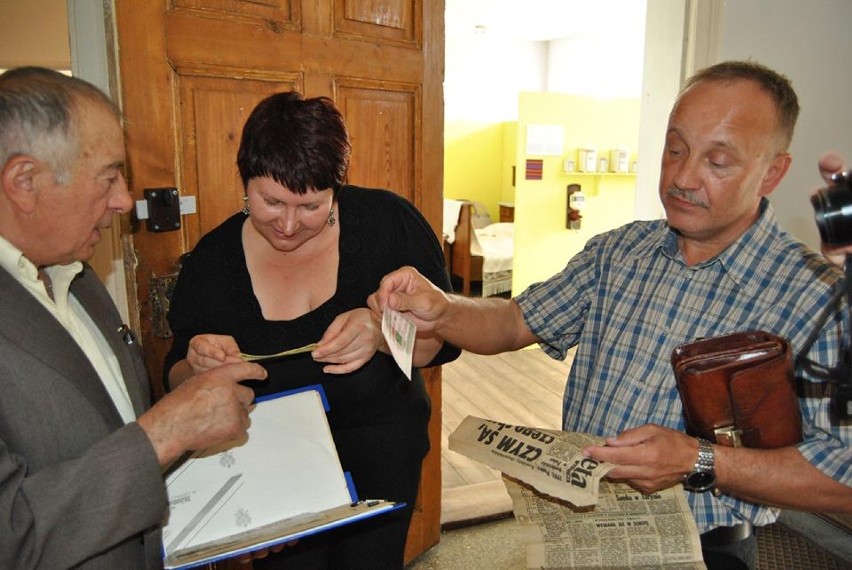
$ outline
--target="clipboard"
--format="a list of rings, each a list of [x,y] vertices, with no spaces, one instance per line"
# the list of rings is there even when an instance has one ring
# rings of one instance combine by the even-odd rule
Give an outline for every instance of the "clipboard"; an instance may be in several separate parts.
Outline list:
[[[326,417],[328,403],[321,386],[316,385],[259,398],[251,414],[251,425],[245,438],[193,453],[165,476],[170,508],[163,525],[163,559],[165,569],[190,568],[265,548],[402,508],[406,504],[377,499],[359,500],[351,476],[343,471]]]

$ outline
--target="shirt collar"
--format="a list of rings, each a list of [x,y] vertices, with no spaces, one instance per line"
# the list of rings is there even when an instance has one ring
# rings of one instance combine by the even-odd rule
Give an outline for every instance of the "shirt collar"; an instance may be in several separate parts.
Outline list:
[[[736,240],[717,256],[691,267],[696,270],[712,265],[718,262],[726,273],[736,282],[742,286],[747,280],[745,274],[751,264],[739,262],[743,259],[752,259],[760,255],[762,251],[766,251],[767,247],[777,239],[780,231],[772,206],[766,197],[762,197],[759,206],[759,218]],[[658,250],[671,259],[681,264],[685,265],[678,243],[678,234],[667,224],[663,224],[660,229],[656,244],[652,249]]]
[[[0,266],[18,281],[29,288],[36,287],[45,288],[38,275],[38,268],[16,247],[0,235]],[[58,304],[62,299],[62,305],[66,302],[71,283],[76,275],[82,271],[83,265],[79,260],[66,265],[57,265],[46,267],[45,271],[51,279],[53,296]]]
[[[761,199],[759,216],[755,223],[737,240],[717,256],[725,270],[731,277],[735,281],[743,287],[753,281],[750,277],[753,271],[753,260],[765,256],[765,252],[769,251],[771,247],[779,238],[781,231],[769,200],[765,196]]]

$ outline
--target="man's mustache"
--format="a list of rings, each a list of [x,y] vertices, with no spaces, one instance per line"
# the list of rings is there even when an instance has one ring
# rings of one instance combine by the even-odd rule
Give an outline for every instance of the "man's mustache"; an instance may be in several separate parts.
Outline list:
[[[696,206],[703,208],[708,209],[709,205],[705,202],[693,192],[688,191],[675,187],[669,187],[666,191],[668,196],[684,200]]]

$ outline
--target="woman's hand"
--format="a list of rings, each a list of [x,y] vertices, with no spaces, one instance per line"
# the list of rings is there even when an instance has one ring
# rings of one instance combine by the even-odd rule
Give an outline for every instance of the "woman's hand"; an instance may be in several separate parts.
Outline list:
[[[338,315],[328,328],[312,354],[314,360],[330,364],[324,367],[323,371],[332,374],[342,374],[351,372],[361,367],[372,358],[376,351],[385,344],[378,315],[366,308],[359,308]]]
[[[234,338],[226,335],[203,334],[194,336],[189,344],[186,360],[195,374],[230,363],[241,362],[240,350]]]
[[[298,542],[298,540],[294,540],[289,542],[254,551],[250,553],[237,556],[236,559],[240,564],[245,564],[249,563],[253,560],[266,558],[271,553],[279,553],[286,547],[290,547],[295,546]]]

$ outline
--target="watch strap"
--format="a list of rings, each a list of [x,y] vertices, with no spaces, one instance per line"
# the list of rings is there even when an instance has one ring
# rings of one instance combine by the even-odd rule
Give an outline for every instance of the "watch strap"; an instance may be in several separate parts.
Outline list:
[[[714,464],[715,456],[713,446],[711,442],[703,438],[697,438],[699,444],[698,457],[692,471],[684,475],[683,482],[684,488],[689,491],[696,492],[705,492],[715,487],[715,477]]]
[[[698,458],[694,466],[694,470],[704,470],[702,471],[714,470],[714,458],[715,456],[712,444],[709,440],[699,437],[698,440],[699,445],[698,452]]]

